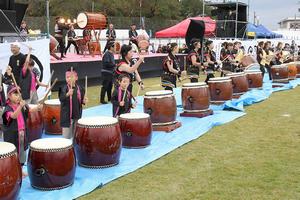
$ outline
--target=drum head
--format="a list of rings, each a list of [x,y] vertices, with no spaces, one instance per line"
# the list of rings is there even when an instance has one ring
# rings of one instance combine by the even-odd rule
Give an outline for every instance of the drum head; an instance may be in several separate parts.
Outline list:
[[[145,119],[150,117],[150,115],[145,113],[125,113],[127,114],[122,114],[121,113],[120,118],[127,119]]]
[[[67,139],[63,138],[46,138],[42,139],[34,140],[35,141],[31,142],[30,147],[31,148],[39,150],[47,150],[54,149],[52,150],[58,149],[62,149],[67,148],[71,146],[72,146],[72,140]]]
[[[196,83],[187,83],[183,84],[183,87],[196,87],[194,88],[206,86],[208,85],[204,82],[200,82]]]
[[[4,142],[0,142],[0,157],[11,153],[15,151],[16,149],[16,148],[12,143]]]
[[[229,73],[225,75],[228,77],[232,77],[245,76],[245,73],[244,72],[241,72],[237,73]]]
[[[147,49],[149,46],[149,42],[146,40],[142,40],[138,42],[138,45],[140,49]]]
[[[78,27],[82,29],[86,27],[88,22],[88,18],[86,14],[87,13],[79,13],[77,17],[77,23]]]
[[[275,69],[280,68],[287,68],[287,65],[283,64],[281,65],[274,65],[270,68],[277,68]]]
[[[216,78],[210,78],[208,82],[221,82],[230,81],[232,80],[228,77],[218,77]]]
[[[103,116],[98,116],[96,117],[88,117],[82,118],[78,120],[78,124],[85,126],[98,126],[113,125],[119,122],[118,121],[116,118]]]
[[[259,70],[245,70],[244,72],[247,74],[260,74],[263,73]]]
[[[145,96],[162,96],[169,95],[173,94],[173,92],[169,90],[160,90],[158,91],[154,91],[146,92]]]
[[[260,70],[260,65],[258,63],[254,63],[250,65],[245,68],[245,70]]]
[[[49,99],[51,100],[46,100],[45,103],[45,105],[60,105],[60,103],[59,99]]]

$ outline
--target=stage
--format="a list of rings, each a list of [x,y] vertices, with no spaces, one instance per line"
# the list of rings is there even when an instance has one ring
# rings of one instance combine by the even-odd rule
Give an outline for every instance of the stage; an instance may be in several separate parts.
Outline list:
[[[54,74],[52,78],[52,82],[56,78],[58,78],[58,82],[54,88],[55,92],[60,87],[65,80],[65,71],[70,67],[74,67],[77,71],[79,78],[80,84],[84,84],[84,80],[86,75],[88,78],[88,85],[92,86],[101,84],[102,79],[101,75],[102,65],[102,56],[96,54],[93,58],[91,55],[79,55],[72,53],[68,53],[63,60],[57,60],[51,56],[50,67],[51,71],[54,70]],[[144,63],[140,66],[138,70],[142,78],[146,78],[159,77],[162,72],[162,64],[164,59],[166,58],[167,54],[154,53],[150,53],[145,56]],[[177,54],[180,60],[181,66],[183,66],[183,60],[184,54]],[[116,64],[120,59],[120,55],[115,55]],[[133,58],[138,58],[138,54],[134,54]]]

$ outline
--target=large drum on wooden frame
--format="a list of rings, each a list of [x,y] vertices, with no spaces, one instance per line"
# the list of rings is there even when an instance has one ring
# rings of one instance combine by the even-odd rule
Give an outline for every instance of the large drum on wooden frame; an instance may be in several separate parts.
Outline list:
[[[226,78],[227,77],[231,78],[232,82],[233,90],[233,94],[234,96],[238,96],[243,94],[247,92],[249,87],[248,85],[248,81],[247,77],[245,73],[228,73],[230,74],[226,74]]]
[[[43,131],[43,116],[41,111],[36,111],[38,112],[29,112],[27,120],[27,126],[28,134],[28,141],[29,143],[37,139],[40,139],[42,135]],[[28,104],[29,108],[37,106],[38,105]]]
[[[230,78],[226,77],[219,77],[217,78],[213,78],[209,79],[208,83],[210,92],[211,102],[212,103],[217,104],[221,104],[228,100],[231,100],[233,95],[232,81]]]
[[[271,68],[271,73],[273,82],[288,82],[289,74],[288,70],[288,66],[285,64],[281,65],[273,65]]]
[[[42,190],[48,190],[61,189],[72,185],[74,181],[76,165],[75,154],[71,140],[62,138],[47,138],[33,141],[30,145],[28,160],[27,168],[30,180],[32,187]]]
[[[263,85],[263,79],[262,72],[258,70],[246,70],[245,72],[247,76],[248,81],[249,89],[255,89],[253,88],[261,89]]]
[[[75,136],[75,141],[74,139],[76,153],[78,160],[79,165],[84,167],[95,168],[101,168],[113,166],[118,164],[121,152],[122,143],[121,132],[119,124],[117,119],[112,117],[86,117],[78,120],[76,127]]]
[[[205,83],[184,83],[182,87],[182,91],[181,95],[182,99],[182,107],[183,105],[184,112],[192,113],[197,112],[204,112],[209,110],[210,101],[210,97],[208,85]]]
[[[104,14],[100,13],[96,13],[84,12],[83,13],[79,13],[77,17],[77,24],[79,28],[84,29],[103,29],[107,28],[107,18]]]
[[[132,148],[142,148],[147,146],[150,145],[151,141],[152,133],[152,126],[149,114],[143,113],[127,113],[125,114],[121,114],[119,118],[119,122],[121,130],[122,136],[122,143],[123,147]]]
[[[0,142],[0,199],[3,200],[16,200],[18,196],[21,187],[22,179],[22,172],[18,157],[16,148],[13,144],[6,142]]]
[[[287,64],[288,68],[288,78],[289,80],[293,80],[296,79],[297,75],[297,70],[296,63],[294,62],[289,63]]]
[[[60,103],[59,99],[53,99],[49,100],[46,100],[44,104],[43,111],[43,119],[44,123],[45,133],[50,134],[60,134],[62,133],[62,129],[60,125],[60,114],[61,110]]]
[[[176,105],[176,101],[173,92],[168,90],[162,90],[160,91],[155,91],[147,92],[144,97],[144,112],[150,114],[151,121],[154,126],[159,125],[168,125],[175,124],[176,122],[177,109]]]
[[[149,43],[147,40],[141,40],[138,42],[138,46],[140,50],[141,51],[145,52],[148,51],[148,48],[150,44]]]
[[[50,36],[50,41],[49,45],[50,53],[54,53],[56,49],[59,44],[57,40],[55,39],[56,38],[51,35]]]

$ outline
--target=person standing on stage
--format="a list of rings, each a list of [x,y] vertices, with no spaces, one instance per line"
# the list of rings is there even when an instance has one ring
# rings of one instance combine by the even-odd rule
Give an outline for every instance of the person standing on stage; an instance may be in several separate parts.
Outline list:
[[[207,78],[206,78],[205,82],[208,83],[208,79],[216,77],[214,75],[214,71],[217,69],[219,69],[218,63],[216,59],[216,54],[213,50],[214,47],[213,42],[213,41],[208,40],[205,45],[207,50],[206,51],[204,55],[205,57],[205,61],[208,65],[208,67],[206,69]]]
[[[200,60],[199,52],[201,49],[201,43],[199,39],[197,39],[193,38],[191,41],[191,49],[187,57],[187,74],[189,77],[191,82],[198,82],[198,79],[200,74],[200,70],[205,68],[203,66],[203,65]]]
[[[257,51],[257,60],[260,65],[260,69],[262,73],[263,78],[264,77],[265,71],[266,59],[266,55],[267,57],[266,53],[263,48],[264,46],[264,42],[262,41],[258,43],[257,49],[256,53]]]
[[[54,32],[55,30],[55,35],[54,35],[56,40],[57,40],[59,44],[59,48],[61,55],[60,59],[65,58],[64,54],[65,52],[65,46],[63,33],[63,29],[67,28],[66,27],[62,22],[61,24],[61,20],[62,18],[60,17],[56,17],[55,27],[53,28],[55,28]]]
[[[109,28],[106,32],[106,34],[107,42],[105,47],[103,51],[104,52],[108,49],[108,45],[110,42],[114,42],[116,38],[116,30],[115,32],[114,27],[112,23],[110,25],[109,23]]]
[[[113,83],[113,75],[116,65],[114,57],[114,48],[115,46],[114,41],[110,41],[107,45],[107,49],[109,49],[104,53],[102,61],[102,81],[103,79],[100,97],[100,103],[103,104],[107,104],[107,102],[105,102],[105,96],[107,93],[108,102],[112,101],[111,100],[112,89]]]
[[[75,40],[77,36],[76,35],[75,31],[74,30],[74,26],[72,25],[70,25],[70,27],[67,33],[68,39],[68,44],[65,50],[65,54],[66,54],[71,45],[72,44],[73,44],[76,50],[77,54],[79,54],[79,50],[77,44]]]
[[[116,89],[119,85],[118,81],[118,77],[122,74],[127,74],[130,78],[130,83],[128,88],[129,92],[132,92],[132,83],[135,79],[136,80],[141,88],[142,89],[144,89],[144,86],[138,71],[139,66],[144,62],[144,56],[140,55],[139,59],[134,62],[132,58],[133,56],[132,46],[124,44],[121,48],[121,54],[122,58],[120,62],[116,67],[114,73],[114,85]]]
[[[136,30],[136,25],[134,24],[132,24],[129,31],[129,44],[130,44],[134,43],[138,48],[138,43],[137,38],[138,34]]]

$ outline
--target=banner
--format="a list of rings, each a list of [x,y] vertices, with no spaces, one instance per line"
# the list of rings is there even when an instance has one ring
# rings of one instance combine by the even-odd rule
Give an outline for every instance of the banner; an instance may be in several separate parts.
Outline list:
[[[32,57],[35,62],[35,63],[34,67],[38,69],[40,72],[40,77],[43,79],[40,81],[47,84],[49,80],[50,76],[50,64],[49,43],[49,39],[42,39],[40,40],[24,42],[21,43],[21,51],[24,55],[28,53],[28,47],[25,45],[31,45],[33,49],[32,53]],[[12,54],[10,50],[10,44],[12,43],[0,43],[0,70],[2,70],[2,74],[4,74],[8,65],[9,61],[9,59]],[[38,90],[38,95],[39,99],[43,98],[46,92],[44,87],[39,87]],[[6,91],[6,86],[5,88],[5,93]]]

